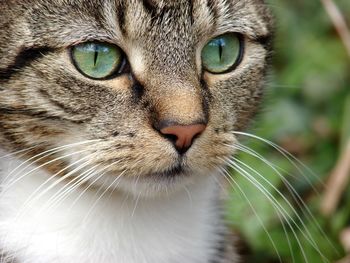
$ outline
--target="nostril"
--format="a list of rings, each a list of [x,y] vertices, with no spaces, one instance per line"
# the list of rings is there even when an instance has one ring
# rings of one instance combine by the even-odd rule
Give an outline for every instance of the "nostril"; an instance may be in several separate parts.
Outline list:
[[[159,130],[162,135],[166,138],[167,138],[172,142],[179,153],[183,153],[185,152],[191,147],[194,140],[196,138],[205,130],[206,126],[207,125],[201,124],[196,124],[192,125],[172,125],[164,126]]]
[[[163,136],[174,144],[176,144],[176,142],[178,139],[179,138],[175,135],[171,134],[162,134]]]

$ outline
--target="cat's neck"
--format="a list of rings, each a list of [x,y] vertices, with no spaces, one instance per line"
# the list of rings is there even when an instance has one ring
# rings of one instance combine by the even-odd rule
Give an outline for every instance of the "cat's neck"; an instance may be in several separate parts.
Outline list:
[[[116,192],[112,194],[106,193],[100,198],[103,191],[89,190],[85,192],[78,188],[64,199],[55,199],[55,194],[60,187],[64,187],[65,182],[58,183],[54,188],[48,191],[39,198],[32,198],[33,192],[45,191],[52,181],[47,184],[48,174],[42,170],[37,170],[21,178],[25,174],[19,170],[12,177],[21,179],[11,187],[10,183],[2,183],[5,190],[1,193],[0,204],[0,211],[6,211],[0,214],[0,247],[8,253],[15,253],[18,261],[39,263],[56,262],[66,262],[143,263],[151,262],[174,263],[199,263],[210,262],[220,241],[222,228],[222,223],[217,209],[218,189],[213,177],[206,177],[183,190],[161,198],[139,199]],[[0,162],[0,178],[4,178],[19,165],[19,161],[12,158],[2,158]],[[23,208],[24,203],[28,204]]]

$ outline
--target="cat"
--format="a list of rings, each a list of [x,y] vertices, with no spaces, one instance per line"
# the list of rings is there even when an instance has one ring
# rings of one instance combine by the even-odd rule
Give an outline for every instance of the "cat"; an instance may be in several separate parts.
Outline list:
[[[237,238],[225,225],[222,203],[222,180],[227,162],[234,153],[237,137],[233,132],[244,130],[257,111],[263,94],[272,51],[273,19],[264,0],[55,0],[10,0],[0,2],[0,185],[0,247],[2,262],[35,263],[98,263],[241,263],[236,242]]]

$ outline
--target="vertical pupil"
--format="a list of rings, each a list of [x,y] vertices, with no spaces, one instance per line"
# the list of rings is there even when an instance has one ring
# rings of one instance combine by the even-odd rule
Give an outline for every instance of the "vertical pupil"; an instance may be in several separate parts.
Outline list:
[[[98,55],[98,50],[96,45],[94,45],[94,66],[96,66]]]
[[[223,51],[224,45],[225,44],[223,40],[224,39],[217,39],[216,44],[218,45],[219,51],[218,49],[219,53],[219,58],[221,62],[222,60]]]
[[[222,49],[223,49],[221,41],[219,43],[219,52],[220,60],[222,60]]]

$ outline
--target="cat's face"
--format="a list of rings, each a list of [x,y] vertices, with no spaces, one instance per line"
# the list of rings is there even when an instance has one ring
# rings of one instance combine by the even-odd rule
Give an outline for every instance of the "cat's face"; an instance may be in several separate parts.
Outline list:
[[[198,0],[190,1],[132,0],[128,1],[108,0],[45,0],[19,1],[1,1],[0,36],[0,146],[12,151],[34,147],[24,158],[48,151],[37,158],[40,164],[48,162],[44,167],[55,176],[82,177],[93,184],[125,188],[129,190],[136,185],[151,192],[188,183],[195,177],[205,176],[218,169],[232,153],[235,137],[232,132],[245,126],[255,111],[261,97],[266,69],[266,61],[270,51],[271,19],[262,0]],[[173,134],[164,134],[161,127],[190,126],[200,128],[187,151],[178,151],[172,141],[179,139]]]

